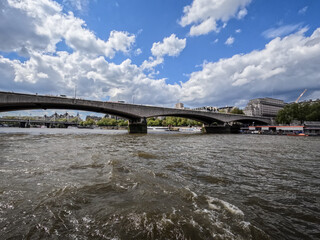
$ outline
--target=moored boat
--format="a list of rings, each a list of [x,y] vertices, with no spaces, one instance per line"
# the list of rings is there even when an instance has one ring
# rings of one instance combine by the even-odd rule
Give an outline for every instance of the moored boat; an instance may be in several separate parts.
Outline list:
[[[157,127],[152,126],[148,126],[147,128],[148,130],[163,131],[167,131],[170,129],[168,127],[164,127],[156,126]]]
[[[287,134],[287,136],[310,136],[304,133],[300,133],[296,134],[297,133],[290,133],[292,134]]]

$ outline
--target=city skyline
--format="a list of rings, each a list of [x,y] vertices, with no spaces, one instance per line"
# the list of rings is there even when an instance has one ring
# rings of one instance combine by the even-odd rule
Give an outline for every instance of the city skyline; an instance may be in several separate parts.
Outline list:
[[[177,1],[165,0],[149,1],[145,0],[135,1],[113,0],[108,1],[70,0],[50,0],[28,1],[5,0],[0,3],[0,72],[2,77],[0,81],[0,90],[17,92],[75,96],[87,99],[116,101],[123,100],[130,103],[172,106],[179,101],[189,107],[210,106],[233,106],[244,107],[251,98],[268,97],[281,99],[287,102],[294,101],[304,89],[308,89],[302,100],[320,98],[320,26],[318,16],[320,1],[281,1],[233,0],[225,1],[209,0]]]

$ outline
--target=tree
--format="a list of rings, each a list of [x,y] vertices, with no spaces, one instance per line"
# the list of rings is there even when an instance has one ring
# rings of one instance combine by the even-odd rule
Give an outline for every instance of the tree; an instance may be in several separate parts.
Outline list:
[[[128,121],[126,120],[118,120],[117,122],[118,126],[128,126]]]
[[[162,126],[201,126],[202,124],[202,123],[191,119],[176,117],[167,117],[163,120],[162,121]]]
[[[101,119],[97,122],[98,127],[99,126],[117,126],[118,122],[117,124],[117,120],[108,118],[103,118]]]
[[[90,118],[85,121],[81,121],[80,124],[80,125],[85,126],[91,126],[96,124],[96,122],[92,119]]]
[[[279,123],[286,124],[290,124],[290,123],[292,120],[288,113],[285,109],[282,109],[278,111],[276,118],[276,122]]]
[[[61,118],[56,120],[59,122],[67,122],[67,119],[65,118]]]
[[[315,103],[311,103],[308,102],[304,103],[295,103],[286,105],[283,109],[279,111],[276,117],[276,122],[279,123],[285,124],[289,124],[294,120],[299,120],[301,124],[305,121],[320,121],[320,102]]]
[[[240,109],[236,107],[232,109],[230,113],[235,114],[244,114],[243,110]]]

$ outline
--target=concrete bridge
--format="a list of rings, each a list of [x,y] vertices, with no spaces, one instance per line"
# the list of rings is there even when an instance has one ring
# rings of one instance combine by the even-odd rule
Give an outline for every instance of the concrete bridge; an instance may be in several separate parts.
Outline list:
[[[271,120],[270,118],[262,117],[254,117],[236,114],[228,114],[212,112],[207,112],[184,109],[167,108],[154,106],[131,104],[107,101],[96,101],[71,98],[42,95],[25,94],[9,92],[0,92],[0,112],[36,109],[68,109],[86,111],[95,112],[114,115],[125,118],[129,120],[129,133],[147,133],[147,127],[146,118],[161,116],[171,116],[187,118],[203,122],[208,129],[214,123],[223,124],[237,122],[245,123],[270,124]]]

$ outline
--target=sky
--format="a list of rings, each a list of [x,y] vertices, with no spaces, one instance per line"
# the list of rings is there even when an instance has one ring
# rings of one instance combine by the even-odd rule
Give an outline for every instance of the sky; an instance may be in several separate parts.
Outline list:
[[[315,99],[320,98],[320,1],[314,0],[137,0],[0,0],[0,91],[75,96],[79,98],[106,101],[116,101],[123,100],[130,103],[173,107],[175,103],[182,102],[188,107],[214,106],[219,107],[230,106],[245,107],[249,99],[268,97],[276,98],[289,102],[295,101],[304,89],[308,89],[301,100]]]

